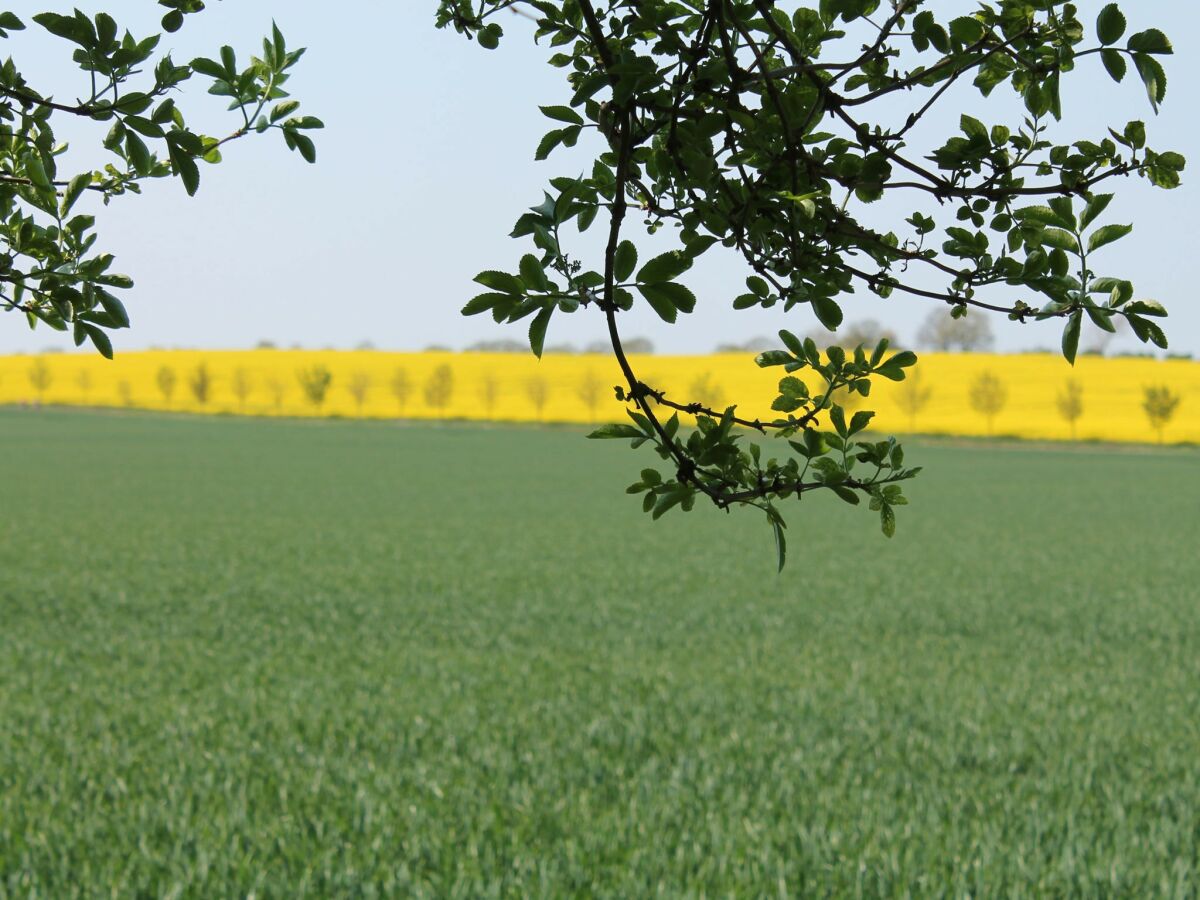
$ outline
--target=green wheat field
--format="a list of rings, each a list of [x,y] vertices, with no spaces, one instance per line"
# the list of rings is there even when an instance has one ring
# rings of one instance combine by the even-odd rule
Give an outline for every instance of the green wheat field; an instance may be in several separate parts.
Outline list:
[[[622,491],[653,458],[567,430],[0,410],[0,441],[7,467],[0,492],[0,897],[117,897],[1196,896],[1200,886],[1200,462],[1196,451],[909,443],[908,461],[927,466],[890,542],[871,513],[814,497],[791,509],[789,568],[777,576],[770,533],[759,517],[702,510],[652,523]]]

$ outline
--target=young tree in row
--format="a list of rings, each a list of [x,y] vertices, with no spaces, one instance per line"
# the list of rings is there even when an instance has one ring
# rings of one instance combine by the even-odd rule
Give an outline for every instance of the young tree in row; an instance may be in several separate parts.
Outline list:
[[[550,393],[550,387],[546,378],[540,374],[536,374],[529,377],[525,383],[525,393],[535,411],[535,417],[538,421],[542,420],[545,407],[548,401]]]
[[[594,370],[589,368],[580,377],[575,390],[576,396],[587,409],[589,422],[597,422],[597,410],[607,387],[604,381]]]
[[[413,390],[412,382],[405,368],[397,367],[394,372],[390,383],[391,391],[397,402],[400,415],[403,416]]]
[[[171,403],[177,380],[176,372],[170,367],[163,365],[156,371],[156,385],[161,396],[162,396],[164,404],[169,405]]]
[[[188,387],[197,404],[204,408],[211,396],[213,379],[210,371],[205,363],[201,362],[194,367],[189,374],[187,379]]]
[[[909,417],[909,432],[916,432],[916,423],[917,417],[925,408],[931,400],[933,392],[932,386],[925,384],[923,373],[920,367],[916,367],[909,375],[895,390],[896,403],[900,410]]]
[[[282,412],[284,398],[287,392],[287,383],[281,378],[274,375],[270,375],[264,381],[264,385],[272,399],[272,405],[276,415]]]
[[[1166,385],[1146,386],[1143,390],[1143,409],[1149,421],[1151,427],[1157,433],[1159,444],[1164,443],[1164,434],[1165,428],[1172,418],[1181,402],[1181,396],[1175,393]]]
[[[1076,423],[1081,417],[1084,410],[1082,385],[1076,379],[1068,379],[1064,384],[1062,392],[1057,395],[1056,403],[1059,414],[1069,425],[1072,440],[1076,439]]]
[[[424,387],[424,397],[427,406],[442,414],[449,405],[454,394],[454,372],[448,364],[441,364],[434,369]]]
[[[316,409],[320,410],[324,403],[333,379],[331,371],[321,363],[298,369],[296,376],[305,399]]]
[[[985,417],[987,424],[987,435],[993,435],[995,417],[1006,407],[1008,395],[1007,388],[1003,381],[990,371],[983,371],[971,384],[968,393],[968,402],[973,410]]]
[[[1063,81],[1105,71],[1118,82],[1134,71],[1157,110],[1167,87],[1159,57],[1172,51],[1168,38],[1154,27],[1133,34],[1115,2],[1085,23],[1076,5],[1058,0],[986,0],[968,5],[850,0],[780,5],[772,0],[567,0],[527,0],[537,39],[558,49],[549,61],[566,75],[565,102],[541,107],[553,126],[536,147],[538,160],[564,147],[586,156],[567,165],[581,176],[552,178],[542,199],[519,219],[511,235],[532,245],[516,266],[477,275],[484,290],[463,309],[509,323],[526,322],[531,349],[540,356],[553,318],[579,312],[601,316],[632,418],[594,433],[653,447],[665,468],[646,468],[634,488],[654,516],[704,500],[721,509],[749,505],[766,515],[784,561],[784,508],[807,493],[824,492],[854,504],[865,498],[890,536],[904,481],[914,476],[895,440],[864,440],[870,410],[849,415],[833,395],[840,388],[866,398],[873,379],[903,380],[916,355],[889,352],[886,343],[848,351],[780,332],[781,347],[758,355],[759,365],[785,369],[769,422],[671,397],[636,371],[621,333],[626,312],[643,303],[669,324],[693,311],[698,300],[681,278],[706,253],[735,253],[747,269],[746,292],[732,299],[734,308],[773,307],[807,312],[830,331],[842,324],[844,298],[857,291],[930,300],[956,317],[997,311],[1016,321],[1061,320],[1063,353],[1073,362],[1083,320],[1127,319],[1138,338],[1165,347],[1159,304],[1137,299],[1128,280],[1102,275],[1103,248],[1132,231],[1130,225],[1104,222],[1109,186],[1132,174],[1166,189],[1179,185],[1183,157],[1150,147],[1141,121],[1062,140]],[[440,0],[437,19],[493,49],[504,34],[499,21],[517,0]],[[955,111],[951,133],[927,127],[935,108],[959,96],[951,85],[980,93],[1014,92],[1024,104],[1023,116],[977,99]],[[914,212],[882,230],[865,207],[887,196]],[[661,252],[644,262],[627,232],[630,218],[645,222]],[[577,235],[597,223],[603,232],[603,252],[592,257]],[[783,436],[779,453],[748,442],[746,431]]]
[[[91,389],[93,385],[92,375],[88,369],[82,368],[77,371],[76,378],[76,385],[85,404],[89,401]]]
[[[36,395],[39,403],[43,402],[45,394],[53,383],[53,373],[44,359],[38,357],[31,364],[27,372],[28,380]]]
[[[477,381],[479,399],[486,416],[490,419],[494,416],[495,408],[498,402],[500,390],[499,380],[492,370],[486,370]]]
[[[112,270],[113,257],[96,246],[94,211],[114,200],[137,196],[148,179],[178,177],[189,196],[196,193],[200,179],[199,163],[218,164],[227,145],[248,135],[278,130],[287,146],[314,162],[316,149],[305,131],[322,127],[318,118],[295,115],[298,105],[282,88],[304,50],[289,50],[278,27],[263,44],[262,53],[240,67],[233,47],[223,46],[215,59],[198,58],[183,66],[159,50],[162,32],[134,36],[105,11],[90,17],[77,9],[72,15],[47,12],[31,16],[32,22],[67,45],[63,51],[77,66],[75,100],[62,97],[65,71],[48,80],[55,86],[29,82],[11,56],[0,74],[0,118],[4,123],[4,140],[0,142],[0,207],[5,211],[0,227],[0,256],[5,260],[0,280],[0,310],[22,312],[31,328],[41,323],[60,331],[72,331],[76,345],[89,341],[105,356],[113,355],[109,331],[129,326],[129,317],[117,293],[133,286],[130,277]],[[233,119],[220,138],[192,126],[182,107],[182,85],[199,75],[209,93],[229,98]],[[64,119],[96,123],[95,150],[104,151],[98,159],[72,171],[65,166],[88,157],[64,153],[54,129]],[[158,0],[168,11],[161,21],[164,32],[178,32],[187,16],[205,8],[201,0]],[[0,39],[16,42],[27,23],[12,12],[0,11]]]
[[[253,390],[253,383],[251,374],[244,368],[239,367],[234,370],[231,379],[231,388],[238,402],[239,412],[245,413],[246,402]]]
[[[372,380],[366,372],[356,371],[351,375],[347,385],[347,390],[355,403],[357,416],[361,417],[363,413],[363,408],[372,385]]]
[[[127,408],[132,408],[134,405],[133,391],[131,383],[126,379],[120,379],[117,383],[116,387],[117,393],[122,405]]]
[[[724,390],[714,380],[711,372],[706,371],[693,379],[689,387],[688,396],[706,407],[715,409],[722,408],[725,400]]]

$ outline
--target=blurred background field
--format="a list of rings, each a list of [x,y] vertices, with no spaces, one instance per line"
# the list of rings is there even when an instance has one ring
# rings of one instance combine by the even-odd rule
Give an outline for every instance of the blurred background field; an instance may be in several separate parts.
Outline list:
[[[589,423],[623,417],[622,406],[613,401],[613,386],[621,380],[612,358],[601,354],[547,354],[540,362],[529,354],[495,353],[255,350],[251,351],[158,351],[121,353],[114,362],[83,353],[0,357],[0,403],[47,403],[233,414]],[[1200,363],[1192,360],[1081,356],[1073,369],[1058,354],[921,353],[916,378],[899,385],[877,379],[871,397],[857,404],[878,410],[880,431],[1136,442],[1159,440],[1143,411],[1144,389],[1164,385],[1181,401],[1160,437],[1168,443],[1200,443]],[[782,369],[758,369],[750,352],[697,356],[640,356],[633,359],[638,376],[680,402],[701,401],[717,408],[736,403],[742,415],[774,417],[768,406]],[[1001,393],[999,410],[990,417],[969,403],[972,388],[985,373],[993,375]],[[1060,409],[1072,381],[1079,387],[1079,414],[1072,424]],[[305,393],[304,379],[326,372],[329,380],[319,400]],[[195,387],[199,372],[205,373],[203,400]]]
[[[1200,718],[1200,618],[1196,617],[1200,483],[1193,449],[910,442],[908,460],[924,466],[892,542],[879,537],[869,512],[815,497],[792,513],[790,568],[777,577],[769,533],[759,518],[702,510],[652,523],[621,490],[653,456],[581,438],[583,429],[195,416],[43,408],[0,410],[5,453],[22,467],[0,490],[8,530],[0,556],[0,896],[66,898],[103,892],[115,896],[410,897],[707,896],[1194,896],[1200,889]],[[860,547],[848,580],[844,547]]]

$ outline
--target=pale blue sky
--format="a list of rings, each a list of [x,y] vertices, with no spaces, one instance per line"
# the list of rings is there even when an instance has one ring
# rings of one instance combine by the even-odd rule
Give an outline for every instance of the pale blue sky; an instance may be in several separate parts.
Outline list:
[[[513,266],[526,246],[505,236],[522,209],[539,201],[547,177],[580,172],[585,158],[564,153],[535,164],[532,153],[547,124],[536,107],[566,100],[562,73],[544,65],[545,51],[528,40],[529,23],[514,17],[504,23],[509,36],[494,53],[433,26],[434,0],[355,0],[345,3],[218,1],[165,43],[181,61],[231,42],[244,55],[253,51],[275,16],[291,45],[310,48],[290,85],[307,112],[324,118],[315,168],[286,151],[276,134],[230,146],[223,166],[202,168],[201,194],[189,200],[178,182],[152,184],[144,197],[119,200],[99,213],[101,240],[138,284],[126,299],[135,325],[114,337],[117,351],[163,345],[237,349],[267,337],[282,345],[348,348],[368,339],[382,349],[417,349],[436,343],[458,348],[480,339],[523,336],[523,326],[498,327],[488,318],[462,319],[457,311],[474,292],[471,277],[484,268]],[[1195,110],[1200,77],[1200,10],[1194,2],[1124,2],[1133,29],[1160,26],[1174,41],[1167,103],[1155,118],[1135,78],[1114,86],[1093,57],[1069,82],[1064,104],[1071,138],[1103,136],[1106,124],[1146,119],[1152,147],[1182,151],[1193,163],[1180,190],[1159,192],[1140,180],[1122,181],[1109,217],[1137,223],[1133,235],[1109,249],[1105,273],[1132,277],[1140,295],[1161,300],[1172,313],[1167,326],[1173,349],[1200,354],[1200,307],[1192,287],[1200,278],[1200,198]],[[689,279],[700,299],[696,312],[672,328],[644,309],[630,314],[625,333],[649,335],[662,352],[706,352],[719,342],[817,326],[808,310],[735,312],[729,307],[746,274],[736,259],[726,258],[699,266]],[[62,74],[63,45],[33,27],[1,47],[34,79],[68,97],[82,91],[82,81]],[[847,322],[872,316],[910,338],[930,307],[926,301],[858,295],[845,300]],[[931,131],[955,124],[964,104],[984,121],[1017,123],[1010,102],[982,103],[976,94],[951,94]],[[17,316],[0,316],[0,352],[33,351],[70,341],[43,328],[31,334]],[[1021,326],[995,319],[1000,349],[1058,345],[1058,328],[1050,323]],[[598,317],[585,313],[555,318],[548,343],[585,343],[604,336]],[[232,120],[194,87],[180,101],[197,126],[216,134],[231,130]],[[162,10],[147,0],[78,4],[87,11],[120,9],[121,23],[144,33]],[[907,202],[872,208],[877,227],[911,212]],[[20,14],[67,7],[52,0],[8,4]],[[100,131],[89,146],[63,123],[59,130],[93,158]],[[1079,4],[1089,19],[1104,4],[1084,0]]]

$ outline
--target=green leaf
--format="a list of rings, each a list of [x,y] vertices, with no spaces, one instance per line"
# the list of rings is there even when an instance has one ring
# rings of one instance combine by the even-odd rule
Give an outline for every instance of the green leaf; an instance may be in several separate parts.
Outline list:
[[[541,161],[546,159],[550,154],[562,141],[565,134],[565,130],[552,130],[544,135],[537,148],[534,157],[535,161]]]
[[[831,331],[836,330],[843,320],[843,313],[841,307],[831,298],[817,296],[812,299],[811,304],[818,319],[825,328]]]
[[[1064,356],[1070,364],[1074,365],[1079,343],[1082,320],[1082,310],[1077,310],[1069,316],[1062,338],[1062,351]]]
[[[152,157],[146,145],[138,135],[132,130],[127,130],[125,140],[127,157],[139,176],[144,176],[148,175],[153,165]]]
[[[1058,228],[1047,228],[1042,232],[1041,239],[1043,244],[1077,254],[1080,249],[1078,241],[1074,235],[1068,231]]]
[[[658,284],[638,285],[638,290],[648,302],[661,319],[669,323],[675,323],[678,310],[671,293],[662,289],[672,285]]]
[[[890,358],[875,370],[875,373],[894,381],[902,381],[907,376],[903,369],[916,365],[917,357],[913,351],[901,351]]]
[[[1088,242],[1088,253],[1115,241],[1116,241],[1130,233],[1133,229],[1133,225],[1107,225],[1098,229],[1090,235]]]
[[[771,523],[773,531],[777,555],[778,571],[782,572],[786,562],[786,541],[781,522],[775,519],[771,519]]]
[[[779,350],[770,350],[759,353],[755,358],[756,365],[762,368],[784,365],[788,365],[794,361],[794,357],[785,351]]]
[[[1124,78],[1127,72],[1127,63],[1125,58],[1118,50],[1106,49],[1101,52],[1102,62],[1110,76],[1114,81],[1120,83]]]
[[[78,174],[71,179],[61,201],[60,211],[63,217],[67,216],[69,212],[83,192],[90,185],[92,178],[91,172]]]
[[[202,57],[197,57],[191,61],[190,66],[193,70],[201,74],[217,79],[226,79],[228,74],[221,63],[211,59]]]
[[[1123,141],[1127,144],[1135,149],[1140,149],[1145,146],[1146,138],[1146,133],[1145,124],[1139,120],[1135,120],[1127,123],[1122,135]]]
[[[1169,55],[1174,52],[1170,41],[1162,31],[1152,28],[1133,35],[1129,38],[1126,48],[1133,52],[1150,54]]]
[[[781,330],[777,333],[786,348],[797,357],[801,359],[805,358],[805,351],[803,343],[798,337],[789,331],[785,330]]]
[[[508,294],[487,292],[480,294],[470,300],[461,310],[461,314],[465,316],[475,315],[493,309],[499,304],[510,302],[513,298]]]
[[[979,120],[967,114],[962,114],[960,118],[960,129],[970,138],[986,141],[989,141],[989,132],[985,125]]]
[[[1167,311],[1161,304],[1156,301],[1150,300],[1138,300],[1127,304],[1124,308],[1127,313],[1132,313],[1146,316],[1159,317],[1165,317],[1168,315]]]
[[[540,359],[542,355],[547,328],[555,307],[551,306],[543,309],[531,322],[528,333],[531,350]]]
[[[640,439],[646,437],[641,431],[633,426],[622,424],[606,424],[596,429],[587,436],[590,439]]]
[[[1090,226],[1095,219],[1106,209],[1111,202],[1114,196],[1113,194],[1100,194],[1092,197],[1088,202],[1080,218],[1080,228],[1085,229]]]
[[[108,336],[103,330],[96,326],[89,323],[83,323],[83,326],[96,349],[106,358],[111,360],[113,357],[113,348],[110,340]]]
[[[316,150],[314,142],[305,135],[299,134],[293,131],[292,134],[296,149],[299,151],[303,159],[311,164],[316,163]]]
[[[532,289],[542,291],[548,290],[549,286],[543,267],[537,257],[532,254],[525,254],[520,261],[520,275],[525,285]]]
[[[848,437],[848,429],[843,408],[835,403],[830,410],[829,418],[835,429],[840,437],[844,438]]]
[[[1134,314],[1127,315],[1127,320],[1138,339],[1144,343],[1150,342],[1163,349],[1168,349],[1168,343],[1164,333],[1157,324]]]
[[[894,510],[890,504],[883,502],[880,506],[881,528],[884,535],[889,538],[894,537],[896,526]]]
[[[97,288],[96,295],[103,309],[113,321],[114,327],[123,328],[129,327],[130,321],[127,311],[120,299],[105,290]]]
[[[168,145],[171,162],[176,175],[180,177],[189,196],[194,196],[198,189],[199,183],[199,171],[195,160],[181,147],[176,143],[169,140]]]
[[[685,253],[678,251],[670,251],[650,259],[638,272],[636,277],[639,282],[655,283],[660,282],[669,282],[690,268],[693,260]]]
[[[1017,218],[1023,222],[1031,221],[1044,226],[1056,226],[1067,229],[1074,228],[1074,222],[1072,218],[1065,218],[1057,211],[1049,206],[1040,205],[1022,208],[1016,211]]]
[[[480,46],[490,50],[498,47],[499,41],[503,34],[503,30],[498,24],[490,23],[478,31],[478,41]]]
[[[695,309],[696,299],[694,293],[684,285],[677,283],[659,283],[639,286],[639,290],[648,300],[650,294],[655,293],[668,300],[677,310],[686,314],[690,313]]]
[[[1134,61],[1135,66],[1144,84],[1153,109],[1157,112],[1159,106],[1165,97],[1167,82],[1165,72],[1161,64],[1151,56],[1143,54],[1134,54]]]
[[[614,261],[614,277],[619,282],[623,282],[628,279],[636,267],[638,255],[635,245],[629,239],[620,242],[615,252]]]
[[[1126,29],[1126,20],[1116,3],[1109,3],[1101,11],[1097,19],[1096,30],[1098,39],[1105,45],[1113,44],[1122,37]]]
[[[873,411],[862,410],[853,414],[849,427],[849,435],[853,436],[866,428],[875,415]]]
[[[525,295],[525,285],[516,277],[508,273],[492,270],[487,270],[478,274],[473,280],[480,285],[505,294],[521,297]]]
[[[558,105],[554,106],[540,106],[539,108],[544,115],[551,119],[573,125],[584,125],[584,119],[574,110],[567,106]]]

